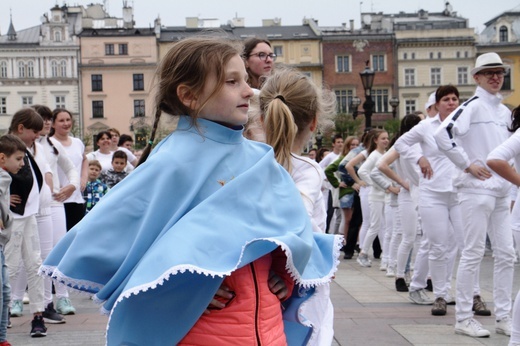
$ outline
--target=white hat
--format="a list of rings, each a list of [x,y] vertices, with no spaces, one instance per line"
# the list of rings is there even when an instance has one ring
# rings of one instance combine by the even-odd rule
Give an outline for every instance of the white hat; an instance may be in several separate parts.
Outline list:
[[[428,100],[425,104],[425,110],[427,111],[429,107],[430,107],[436,103],[436,96],[435,98],[436,92],[434,92],[430,94]]]
[[[503,68],[508,70],[511,66],[503,64],[502,60],[497,53],[492,52],[490,53],[486,53],[479,56],[476,60],[475,67],[471,71],[471,75],[474,75],[481,71],[481,70],[493,68]]]

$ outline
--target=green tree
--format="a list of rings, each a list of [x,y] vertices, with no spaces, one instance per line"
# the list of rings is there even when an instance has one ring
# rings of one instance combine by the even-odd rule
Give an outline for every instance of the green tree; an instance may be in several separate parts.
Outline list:
[[[348,136],[357,135],[359,134],[361,125],[364,120],[360,117],[355,118],[357,119],[353,119],[352,115],[344,113],[340,113],[336,115],[334,123],[335,123],[335,130],[337,134],[341,134],[342,137],[345,138]]]
[[[400,125],[400,120],[398,119],[389,119],[391,120],[387,120],[384,124],[384,129],[388,132],[389,136],[389,138],[393,138],[399,131]]]

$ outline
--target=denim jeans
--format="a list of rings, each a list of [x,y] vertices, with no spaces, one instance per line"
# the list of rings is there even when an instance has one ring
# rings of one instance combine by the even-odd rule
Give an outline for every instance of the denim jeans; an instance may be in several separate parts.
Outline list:
[[[9,278],[3,250],[3,247],[0,246],[0,255],[1,277],[1,281],[0,285],[1,289],[0,296],[1,315],[0,322],[0,343],[6,340],[9,309],[10,298],[11,290],[9,282]]]

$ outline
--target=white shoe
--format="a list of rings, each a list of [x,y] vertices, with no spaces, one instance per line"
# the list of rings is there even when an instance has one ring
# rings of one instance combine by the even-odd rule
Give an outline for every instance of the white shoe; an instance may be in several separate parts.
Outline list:
[[[490,332],[482,327],[482,326],[478,321],[473,318],[468,318],[464,320],[456,323],[455,328],[455,334],[466,335],[472,337],[490,337]]]
[[[428,296],[424,289],[420,289],[418,290],[409,292],[409,300],[414,303],[420,305],[431,305],[434,303],[433,299]]]
[[[386,271],[388,266],[388,262],[386,260],[382,260],[380,266],[380,271]]]
[[[23,299],[23,304],[29,304],[30,302],[27,290],[24,294]]]
[[[449,305],[455,305],[456,303],[455,298],[449,293],[447,293],[447,294],[444,299],[445,299],[446,303]]]
[[[369,259],[367,254],[359,254],[357,258],[357,262],[360,266],[365,267],[371,267],[371,262]]]
[[[502,334],[507,336],[511,336],[512,325],[511,324],[511,317],[507,316],[498,321],[496,321],[495,326],[495,330],[497,334]]]
[[[395,267],[391,266],[388,266],[387,269],[386,273],[386,277],[395,277]]]

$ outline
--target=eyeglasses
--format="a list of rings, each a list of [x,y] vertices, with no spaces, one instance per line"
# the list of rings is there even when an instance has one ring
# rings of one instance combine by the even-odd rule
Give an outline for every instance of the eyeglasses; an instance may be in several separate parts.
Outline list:
[[[495,75],[499,78],[503,78],[506,73],[504,70],[499,70],[495,71],[483,71],[478,73],[484,76],[489,79],[493,78]]]
[[[274,61],[276,61],[277,55],[273,53],[267,54],[263,52],[258,53],[251,54],[248,56],[259,56],[257,57],[261,60],[267,61],[267,57],[271,58]]]

